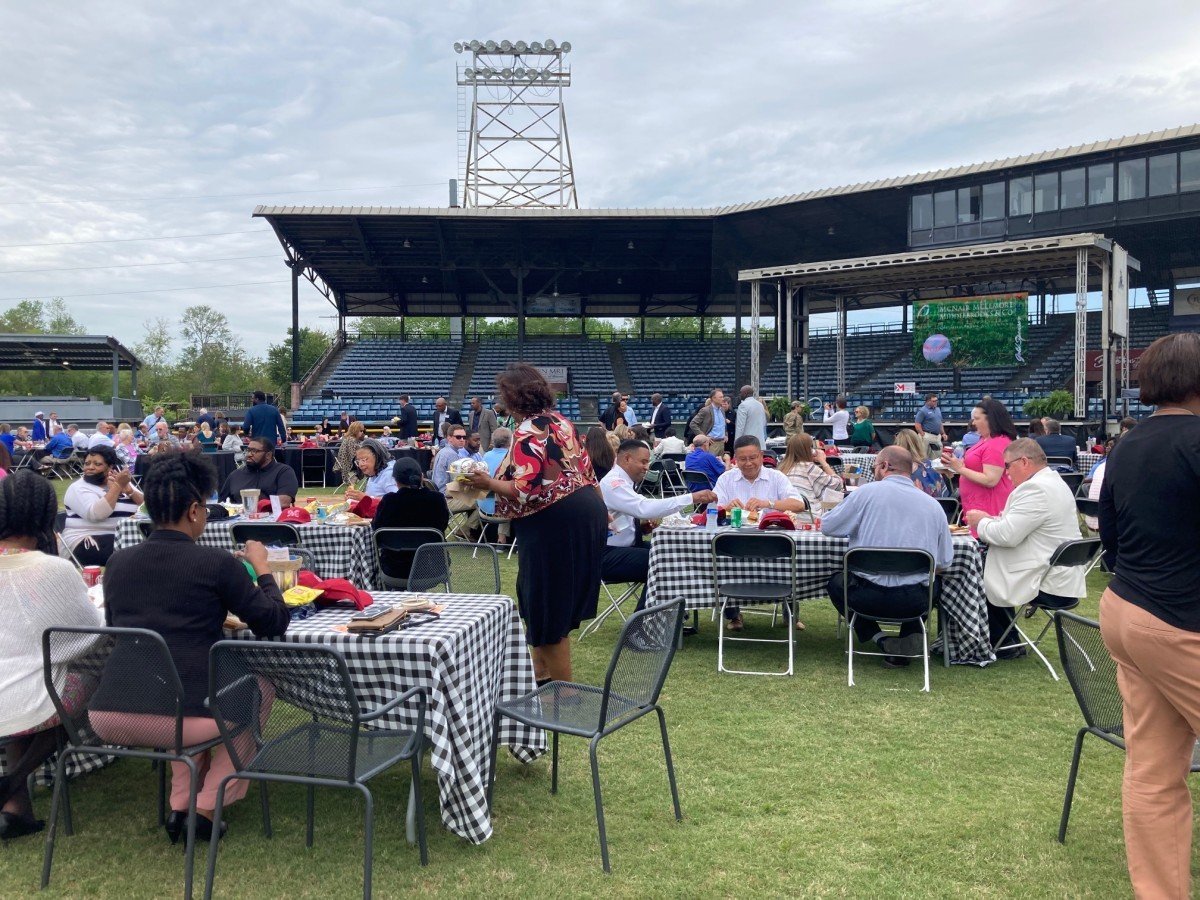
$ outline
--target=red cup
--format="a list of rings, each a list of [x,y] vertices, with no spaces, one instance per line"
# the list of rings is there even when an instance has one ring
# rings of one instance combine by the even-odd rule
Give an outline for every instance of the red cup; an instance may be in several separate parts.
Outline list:
[[[89,588],[96,585],[100,582],[102,570],[100,566],[86,566],[82,570],[82,576],[85,583]]]

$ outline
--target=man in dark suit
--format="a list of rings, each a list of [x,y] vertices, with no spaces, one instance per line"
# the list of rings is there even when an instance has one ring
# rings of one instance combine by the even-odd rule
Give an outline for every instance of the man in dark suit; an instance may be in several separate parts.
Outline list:
[[[651,397],[652,411],[648,426],[650,431],[655,437],[662,438],[671,433],[672,427],[671,409],[663,400],[660,393],[654,393]]]
[[[438,397],[435,401],[435,411],[433,421],[435,439],[440,447],[445,445],[446,429],[448,425],[463,425],[462,417],[458,410],[448,408],[446,397]]]
[[[418,421],[415,407],[411,405],[409,395],[403,394],[399,396],[400,408],[395,423],[398,429],[398,438],[402,446],[413,446],[418,433]]]

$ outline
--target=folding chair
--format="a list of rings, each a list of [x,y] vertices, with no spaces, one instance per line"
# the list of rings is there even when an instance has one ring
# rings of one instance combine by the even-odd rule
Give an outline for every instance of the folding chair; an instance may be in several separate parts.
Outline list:
[[[1073,458],[1062,456],[1051,456],[1047,458],[1047,465],[1051,467],[1061,466],[1069,469],[1073,471],[1076,469],[1076,462]]]
[[[661,462],[662,472],[662,492],[673,496],[685,493],[689,493],[680,464],[675,459],[663,458]]]
[[[493,732],[487,799],[491,811],[498,756],[500,718],[505,717],[552,732],[552,760],[551,793],[557,793],[559,734],[569,734],[589,739],[589,754],[599,839],[604,872],[611,872],[606,833],[597,752],[600,740],[652,711],[657,714],[676,821],[682,819],[682,815],[664,715],[658,701],[681,635],[684,612],[683,598],[635,612],[626,622],[616,645],[602,687],[561,681],[551,682],[522,697],[497,704]]]
[[[1084,473],[1074,472],[1060,472],[1059,475],[1067,485],[1073,496],[1078,491],[1082,483],[1084,477]]]
[[[748,533],[730,532],[715,535],[711,540],[712,566],[719,624],[718,639],[718,671],[734,674],[765,675],[793,675],[794,635],[792,603],[796,593],[796,545],[793,539],[782,533]],[[783,605],[787,640],[771,638],[726,637],[724,612],[729,602]],[[733,642],[756,643],[786,643],[788,648],[786,671],[727,670],[724,665],[724,645],[727,640]],[[787,567],[787,576],[771,579],[754,576],[773,564]]]
[[[497,595],[501,590],[498,555],[492,546],[458,543],[425,543],[416,549],[408,580],[408,590],[429,592],[445,587],[445,593]]]
[[[1015,608],[1013,620],[1000,637],[993,648],[993,652],[1027,645],[1043,662],[1055,681],[1059,680],[1055,669],[1037,645],[1054,623],[1054,611],[1066,611],[1075,608],[1079,602],[1078,598],[1069,605],[1052,610],[1036,605],[1036,599]],[[1062,542],[1050,557],[1049,566],[1069,568],[1078,566],[1089,567],[1099,558],[1102,548],[1100,538],[1083,538]],[[1047,621],[1035,640],[1030,640],[1017,623],[1021,617],[1032,618],[1039,610],[1046,615]],[[1014,629],[1020,639],[1013,643],[1005,644],[1005,640]]]
[[[322,448],[300,449],[301,469],[301,487],[315,486],[319,475],[320,486],[324,488],[327,484],[327,451]]]
[[[412,559],[408,558],[409,566],[404,575],[396,574],[399,570],[394,567],[401,562],[396,555],[401,554],[414,554],[419,547],[426,544],[441,544],[446,536],[437,528],[381,528],[374,530],[372,535],[375,546],[380,573],[380,579],[385,588],[401,590],[409,590],[409,579],[411,572]]]
[[[925,574],[928,592],[928,605],[925,612],[917,616],[884,618],[874,615],[868,617],[880,624],[901,625],[915,621],[921,622],[922,648],[921,656],[924,669],[924,681],[922,692],[930,692],[929,667],[929,642],[926,627],[932,616],[935,591],[935,560],[927,551],[903,548],[856,548],[846,552],[843,561],[843,582],[846,586],[846,609],[850,614],[848,621],[848,686],[854,686],[853,663],[855,655],[880,656],[894,656],[898,654],[876,651],[856,650],[854,624],[859,614],[855,608],[849,587],[852,565],[860,572],[876,574],[906,575]]]
[[[315,787],[349,788],[361,793],[365,802],[363,898],[371,898],[373,866],[374,801],[367,782],[404,760],[411,763],[411,794],[415,812],[421,865],[427,865],[428,858],[420,779],[426,709],[425,689],[416,686],[375,707],[364,707],[359,701],[343,655],[334,647],[234,640],[217,642],[210,650],[208,702],[236,771],[220,782],[214,814],[214,829],[219,829],[223,813],[225,788],[234,778],[260,782],[265,796],[267,783],[301,784],[307,788],[306,847],[313,847]],[[206,900],[212,896],[219,841],[210,842],[205,892]],[[399,728],[383,723],[402,715],[412,728]],[[264,800],[264,832],[271,837],[270,813]],[[228,723],[251,723],[238,730]]]
[[[154,760],[159,764],[159,824],[165,821],[164,797],[166,762],[182,762],[189,769],[191,786],[187,814],[185,849],[185,899],[192,895],[196,818],[195,800],[200,781],[195,756],[220,744],[219,738],[192,745],[183,744],[183,688],[168,647],[161,636],[147,629],[51,627],[42,633],[44,683],[67,734],[67,743],[59,755],[56,768],[50,818],[46,833],[41,888],[49,885],[56,839],[59,808],[68,804],[65,777],[67,761],[74,756],[112,756]],[[59,660],[73,659],[72,670],[88,681],[104,681],[114,694],[136,697],[137,712],[160,718],[163,726],[156,732],[147,730],[147,742],[128,746],[103,745],[87,738],[87,726],[104,711],[82,709],[72,714],[65,706],[54,677]]]
[[[482,525],[479,537],[476,542],[481,545],[489,543],[485,539],[487,532],[487,525],[493,525],[498,526],[510,523],[510,519],[486,513],[478,509],[478,515]],[[515,549],[516,543],[515,535],[510,530],[508,550],[506,558],[511,559],[512,554]]]
[[[959,524],[961,516],[961,505],[960,500],[956,497],[936,497],[935,499],[942,508],[950,525],[955,525]]]
[[[664,464],[662,460],[654,460],[650,464],[646,473],[638,486],[640,492],[649,496],[664,497],[668,484],[668,478]]]
[[[66,551],[67,557],[81,572],[83,567],[74,554],[73,549],[66,544],[62,537],[62,533],[64,529],[67,516],[66,511],[61,511],[56,514],[53,529],[61,546]]]
[[[1057,611],[1053,617],[1061,663],[1085,722],[1076,735],[1057,838],[1060,843],[1064,844],[1085,735],[1091,734],[1122,751],[1126,750],[1123,725],[1123,705],[1117,682],[1117,666],[1103,642],[1098,622],[1069,612]],[[1190,773],[1200,772],[1200,743],[1194,748]]]
[[[685,469],[681,471],[684,480],[686,491],[692,493],[702,490],[713,490],[713,484],[707,473],[698,471],[690,471]]]
[[[585,637],[598,631],[605,621],[615,613],[624,621],[628,620],[621,607],[630,597],[639,596],[644,591],[645,585],[640,582],[625,583],[625,590],[618,595],[613,593],[613,585],[601,580],[601,590],[609,602],[609,606],[600,611],[580,632],[577,642],[581,642]]]

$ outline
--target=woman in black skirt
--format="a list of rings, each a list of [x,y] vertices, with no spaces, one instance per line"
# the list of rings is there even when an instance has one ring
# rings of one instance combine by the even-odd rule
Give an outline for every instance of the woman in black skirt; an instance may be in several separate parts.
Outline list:
[[[554,395],[541,372],[529,364],[513,363],[497,376],[498,393],[506,409],[519,420],[508,456],[493,479],[481,473],[471,476],[473,486],[496,493],[497,515],[511,519],[518,550],[517,594],[538,681],[572,680],[569,632],[596,615],[602,557],[607,533],[607,511],[595,481],[590,459],[571,422],[553,410]]]

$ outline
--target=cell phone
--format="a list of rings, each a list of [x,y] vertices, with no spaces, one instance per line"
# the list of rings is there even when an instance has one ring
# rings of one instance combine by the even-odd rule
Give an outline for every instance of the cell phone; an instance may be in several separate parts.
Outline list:
[[[369,621],[377,618],[392,611],[393,607],[391,605],[381,602],[375,602],[351,616],[351,621]]]

